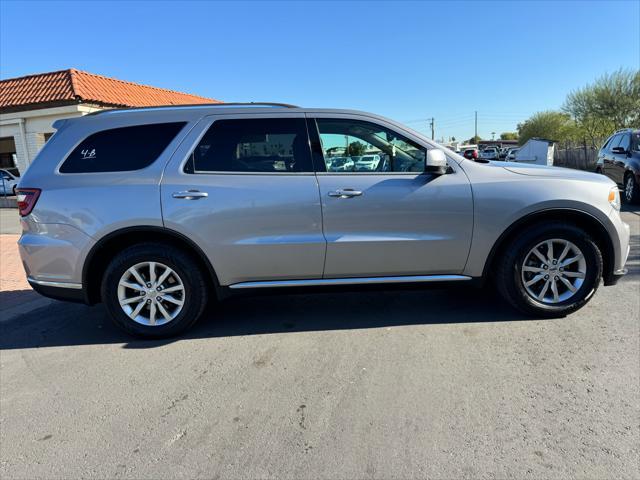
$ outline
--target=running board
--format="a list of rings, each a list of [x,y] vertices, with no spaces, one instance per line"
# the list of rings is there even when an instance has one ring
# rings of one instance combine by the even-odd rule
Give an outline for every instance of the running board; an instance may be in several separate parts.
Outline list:
[[[413,283],[430,282],[467,281],[473,277],[458,275],[428,275],[426,276],[404,276],[382,277],[344,278],[325,279],[303,280],[263,281],[243,282],[230,285],[229,288],[234,289],[265,288],[288,287],[323,286],[340,285],[379,284]]]

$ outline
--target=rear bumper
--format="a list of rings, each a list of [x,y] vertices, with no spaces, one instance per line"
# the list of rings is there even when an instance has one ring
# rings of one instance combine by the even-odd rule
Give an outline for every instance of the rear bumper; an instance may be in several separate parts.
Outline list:
[[[87,303],[85,292],[81,284],[64,283],[60,282],[38,281],[28,276],[28,281],[31,287],[38,293],[46,297],[58,300],[69,301],[81,303]]]

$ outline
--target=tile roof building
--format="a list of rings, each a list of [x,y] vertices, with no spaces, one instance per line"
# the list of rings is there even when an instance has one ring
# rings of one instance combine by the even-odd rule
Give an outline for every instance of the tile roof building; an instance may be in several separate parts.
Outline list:
[[[222,103],[218,100],[199,96],[110,78],[74,69],[44,73],[9,79],[0,80],[0,168],[17,168],[20,172],[24,171],[48,138],[53,134],[52,122],[59,119],[81,116],[97,110],[111,108],[210,103]]]

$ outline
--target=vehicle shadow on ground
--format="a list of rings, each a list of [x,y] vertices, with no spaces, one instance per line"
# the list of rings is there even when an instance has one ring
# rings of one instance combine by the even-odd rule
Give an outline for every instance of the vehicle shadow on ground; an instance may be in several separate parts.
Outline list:
[[[0,324],[0,350],[79,345],[123,343],[123,348],[155,348],[174,342],[194,339],[314,331],[342,330],[437,324],[464,324],[480,322],[498,322],[527,320],[528,318],[511,308],[490,289],[453,288],[444,290],[415,290],[303,294],[231,298],[210,307],[197,325],[184,335],[173,339],[157,340],[136,340],[116,328],[109,319],[102,305],[90,307],[84,305],[55,302],[47,307],[12,319]]]

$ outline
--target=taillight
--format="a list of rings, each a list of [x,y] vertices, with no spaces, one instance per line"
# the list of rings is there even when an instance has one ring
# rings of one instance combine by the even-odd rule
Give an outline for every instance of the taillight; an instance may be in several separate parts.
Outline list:
[[[42,190],[33,188],[19,188],[16,193],[19,212],[20,216],[26,216],[30,214],[34,207]]]
[[[472,157],[475,159],[479,158],[478,157],[478,152],[474,150],[472,153]]]

